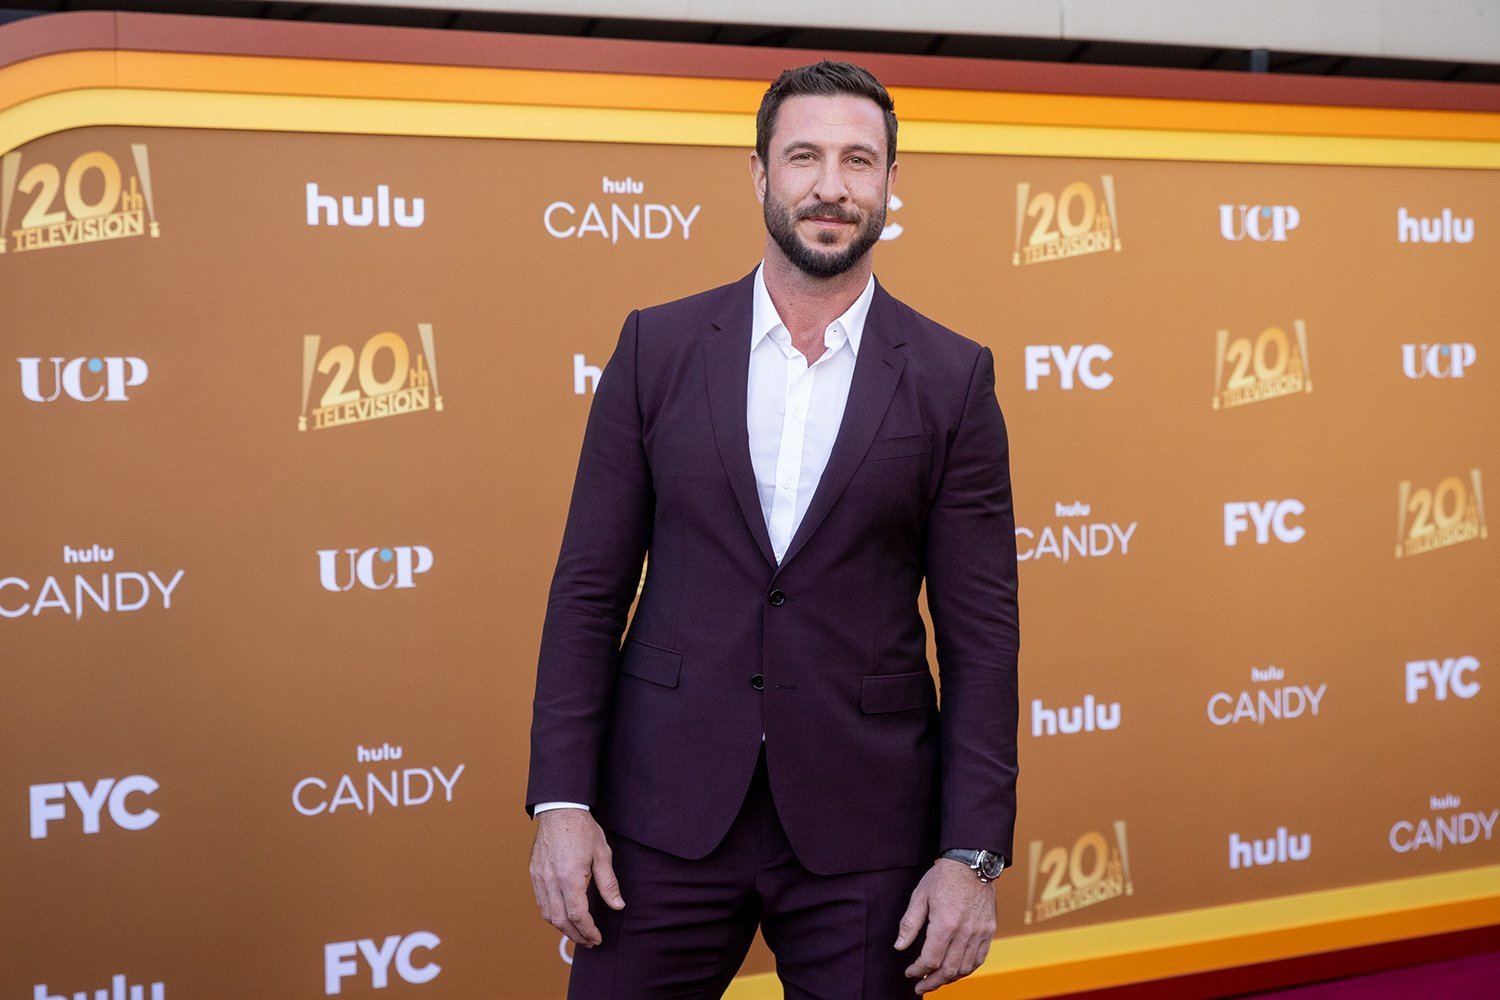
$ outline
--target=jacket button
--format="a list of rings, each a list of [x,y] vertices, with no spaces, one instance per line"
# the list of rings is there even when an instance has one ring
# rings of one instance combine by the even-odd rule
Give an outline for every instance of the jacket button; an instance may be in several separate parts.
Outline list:
[[[750,683],[753,688],[758,691],[763,690],[764,686],[764,678],[762,674],[756,673],[751,679]]]
[[[768,597],[769,603],[774,606],[780,606],[785,603],[786,597],[783,591],[779,589],[774,589],[769,592]]]

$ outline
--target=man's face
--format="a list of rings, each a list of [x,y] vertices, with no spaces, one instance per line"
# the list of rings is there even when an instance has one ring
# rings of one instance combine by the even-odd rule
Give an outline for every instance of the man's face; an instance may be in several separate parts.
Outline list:
[[[846,272],[865,256],[880,238],[895,167],[888,163],[883,111],[871,100],[850,95],[833,96],[799,96],[788,98],[780,107],[768,147],[768,163],[752,153],[751,168],[769,234],[787,259],[812,277],[829,278]]]

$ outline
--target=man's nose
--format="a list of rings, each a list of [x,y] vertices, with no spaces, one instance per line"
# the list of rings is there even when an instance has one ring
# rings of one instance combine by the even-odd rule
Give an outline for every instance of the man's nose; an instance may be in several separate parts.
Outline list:
[[[848,198],[848,188],[843,174],[842,165],[835,161],[825,161],[819,171],[813,193],[820,201],[827,203],[841,203]]]

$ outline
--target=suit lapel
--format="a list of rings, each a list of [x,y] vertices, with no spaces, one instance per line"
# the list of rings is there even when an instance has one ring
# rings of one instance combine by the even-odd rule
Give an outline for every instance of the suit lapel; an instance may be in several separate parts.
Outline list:
[[[877,283],[862,337],[843,417],[828,461],[808,508],[789,545],[780,565],[783,569],[817,529],[843,492],[870,447],[892,399],[906,360],[897,348],[904,342],[894,316],[894,302]],[[744,390],[741,386],[741,408],[743,417]],[[748,358],[744,364],[748,373]]]
[[[749,448],[747,418],[748,367],[754,271],[729,289],[726,305],[711,322],[717,331],[707,338],[704,346],[710,415],[716,442],[726,474],[749,529],[765,559],[773,568],[776,563],[758,494]]]

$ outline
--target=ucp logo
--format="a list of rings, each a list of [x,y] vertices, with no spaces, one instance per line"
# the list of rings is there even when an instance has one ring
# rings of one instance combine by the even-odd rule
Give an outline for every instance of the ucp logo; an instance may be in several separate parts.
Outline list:
[[[1297,227],[1300,221],[1300,214],[1297,208],[1290,206],[1272,206],[1220,204],[1220,230],[1223,238],[1232,241],[1240,241],[1247,238],[1257,242],[1286,242],[1289,232]]]
[[[1475,363],[1477,356],[1476,348],[1472,343],[1456,342],[1449,344],[1406,343],[1402,345],[1402,366],[1404,374],[1411,379],[1418,379],[1430,376],[1437,379],[1462,378],[1466,369]]]
[[[333,592],[349,591],[357,583],[368,590],[409,589],[416,587],[415,577],[430,570],[433,565],[433,554],[430,548],[423,546],[397,546],[360,550],[356,548],[324,550],[318,550],[320,581],[324,589]],[[347,564],[347,580],[340,582],[341,564]]]
[[[80,402],[88,402],[102,399],[106,401],[127,401],[126,390],[144,384],[149,374],[149,367],[143,359],[136,357],[99,357],[66,359],[59,357],[47,358],[52,369],[50,395],[43,395],[41,383],[42,357],[23,357],[17,359],[20,365],[22,394],[29,400],[42,403],[54,401],[63,393]]]

